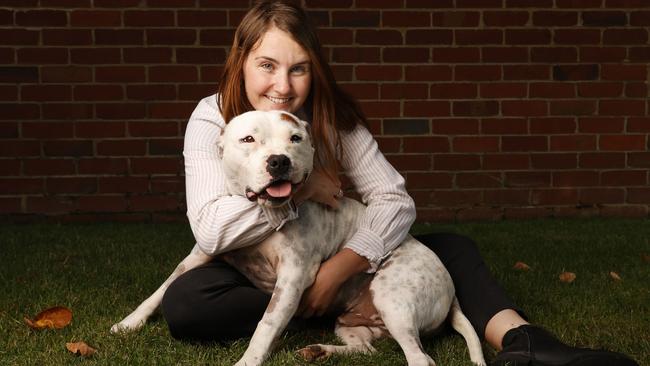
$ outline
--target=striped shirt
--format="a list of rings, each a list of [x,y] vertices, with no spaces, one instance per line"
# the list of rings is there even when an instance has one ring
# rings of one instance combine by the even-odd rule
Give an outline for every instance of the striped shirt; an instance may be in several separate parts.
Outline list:
[[[289,204],[279,208],[266,208],[241,196],[230,195],[227,190],[226,178],[217,151],[217,144],[225,124],[217,105],[216,94],[201,100],[190,117],[186,130],[183,151],[185,165],[187,213],[191,228],[198,245],[206,254],[214,255],[260,242],[286,222],[298,218],[298,213]],[[343,152],[340,163],[344,173],[350,180],[367,208],[358,230],[344,246],[369,260],[372,272],[386,255],[403,241],[415,218],[415,208],[413,200],[406,192],[404,179],[390,164],[379,150],[376,141],[365,127],[358,125],[353,131],[339,133]]]

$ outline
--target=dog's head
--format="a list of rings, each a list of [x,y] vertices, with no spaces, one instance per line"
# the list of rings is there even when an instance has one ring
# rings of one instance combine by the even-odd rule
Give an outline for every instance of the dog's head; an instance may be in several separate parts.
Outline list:
[[[311,142],[308,124],[290,113],[277,111],[251,111],[235,117],[226,125],[219,143],[219,153],[222,160],[231,194],[245,196],[250,200],[269,207],[279,207],[287,203],[293,194],[304,182],[312,170],[314,149]]]

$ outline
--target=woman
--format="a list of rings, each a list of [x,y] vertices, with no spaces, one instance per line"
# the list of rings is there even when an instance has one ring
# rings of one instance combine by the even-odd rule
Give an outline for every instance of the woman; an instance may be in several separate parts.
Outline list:
[[[406,192],[403,179],[379,152],[376,142],[366,128],[364,116],[354,101],[340,90],[327,63],[322,57],[318,38],[303,9],[290,0],[258,2],[247,14],[239,26],[218,87],[218,93],[201,101],[190,118],[185,138],[186,185],[189,221],[198,244],[204,252],[214,255],[259,242],[286,222],[297,217],[295,207],[308,199],[336,208],[341,184],[336,176],[339,168],[347,175],[368,208],[358,231],[340,252],[322,264],[315,281],[303,297],[298,314],[306,318],[323,314],[344,281],[362,271],[373,273],[384,257],[403,240],[415,218],[414,203]],[[316,148],[315,171],[302,189],[294,197],[294,204],[278,210],[261,207],[242,197],[228,195],[215,144],[225,124],[236,115],[254,110],[278,109],[291,112],[310,122]],[[461,306],[480,336],[500,351],[495,363],[536,361],[538,365],[636,365],[621,354],[568,347],[542,329],[528,324],[521,311],[510,300],[488,271],[475,245],[470,239],[452,234],[430,234],[418,238],[441,258],[453,278]],[[174,338],[201,340],[226,340],[251,336],[270,299],[230,266],[218,259],[180,276],[168,289],[162,303],[163,313]]]

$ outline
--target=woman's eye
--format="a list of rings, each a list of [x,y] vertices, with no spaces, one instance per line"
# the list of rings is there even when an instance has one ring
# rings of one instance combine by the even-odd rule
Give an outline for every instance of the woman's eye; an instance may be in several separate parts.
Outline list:
[[[307,67],[303,65],[299,65],[301,66],[295,66],[291,68],[290,72],[294,74],[303,74],[307,72]]]
[[[264,70],[265,71],[272,71],[273,69],[273,65],[270,63],[264,63],[260,65],[260,68]]]
[[[298,135],[292,135],[290,139],[291,142],[294,143],[298,143],[302,141],[302,137]]]
[[[255,142],[255,139],[251,136],[247,136],[239,140],[242,143],[251,143]]]

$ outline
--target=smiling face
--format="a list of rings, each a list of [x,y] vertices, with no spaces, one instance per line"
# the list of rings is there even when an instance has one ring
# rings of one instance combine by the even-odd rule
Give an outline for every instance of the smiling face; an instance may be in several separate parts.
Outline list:
[[[278,110],[296,113],[302,106],[310,92],[311,80],[310,60],[306,51],[287,33],[272,26],[262,37],[256,47],[252,49],[246,59],[243,70],[246,95],[253,109],[263,111]]]
[[[284,112],[273,111],[269,112],[251,111],[238,116],[229,122],[225,129],[219,144],[220,152],[228,183],[230,194],[245,196],[250,200],[269,207],[278,207],[286,204],[310,173],[313,165],[313,149],[308,131],[308,124]]]

